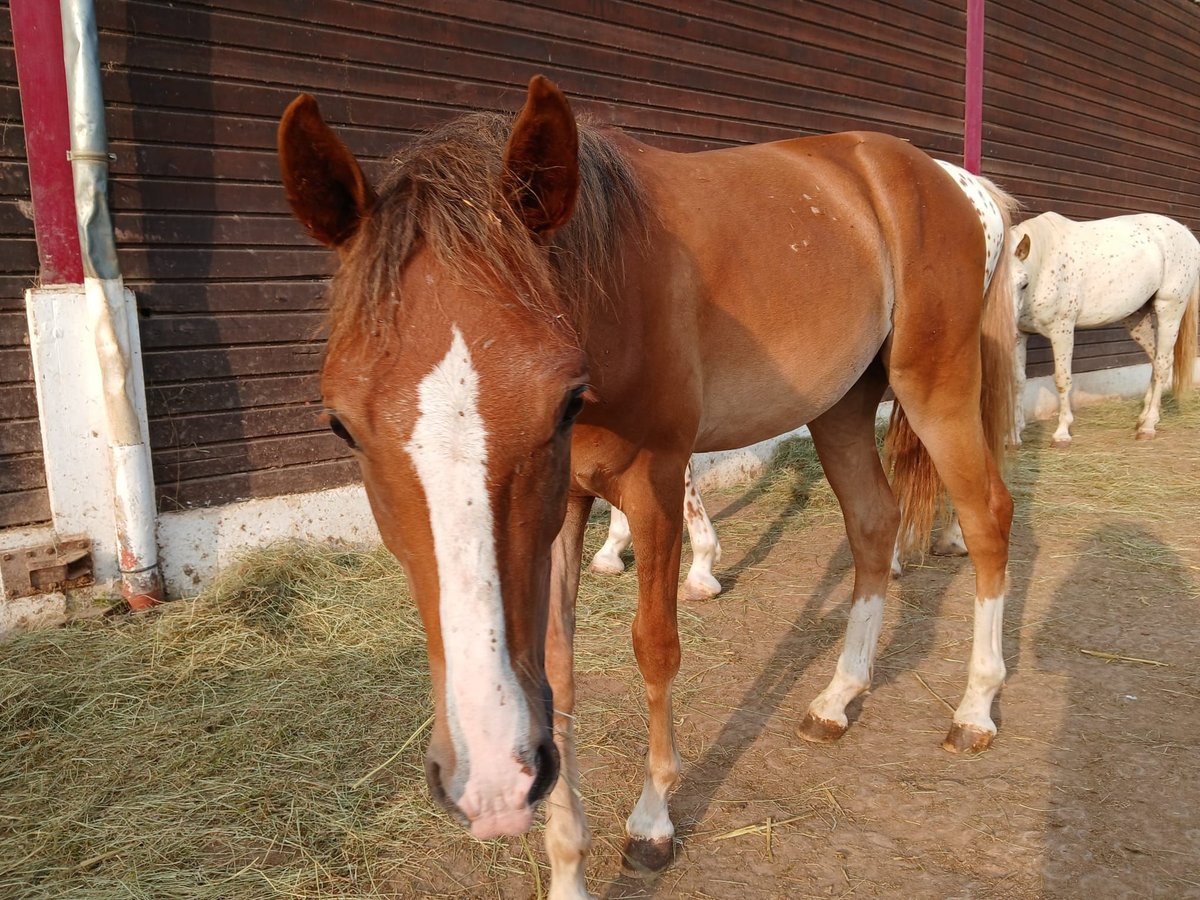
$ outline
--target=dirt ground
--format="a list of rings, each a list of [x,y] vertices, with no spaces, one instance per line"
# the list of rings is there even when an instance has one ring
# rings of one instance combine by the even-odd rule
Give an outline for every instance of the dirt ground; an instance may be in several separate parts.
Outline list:
[[[833,671],[844,626],[852,575],[849,552],[836,510],[802,474],[790,490],[734,491],[708,499],[725,551],[717,572],[726,592],[714,602],[688,605],[677,711],[684,778],[671,804],[678,831],[676,864],[654,882],[626,876],[618,863],[622,827],[641,782],[640,686],[627,659],[582,676],[579,752],[595,845],[590,867],[594,889],[605,898],[942,897],[1200,897],[1200,617],[1199,432],[1165,423],[1156,443],[1133,442],[1131,406],[1128,422],[1104,429],[1080,414],[1072,450],[1049,451],[1049,427],[1031,425],[1012,481],[1017,502],[1004,639],[1008,678],[995,710],[1000,732],[991,750],[973,759],[949,755],[939,745],[963,689],[970,647],[973,573],[967,560],[930,558],[892,585],[872,692],[852,706],[852,727],[838,745],[817,747],[794,738],[793,729]],[[507,879],[474,882],[469,850],[446,858],[424,888],[480,896],[534,896],[529,867]],[[1153,479],[1154,499],[1144,496],[1145,479]],[[622,578],[634,597],[634,574]],[[627,739],[628,753],[612,752]]]

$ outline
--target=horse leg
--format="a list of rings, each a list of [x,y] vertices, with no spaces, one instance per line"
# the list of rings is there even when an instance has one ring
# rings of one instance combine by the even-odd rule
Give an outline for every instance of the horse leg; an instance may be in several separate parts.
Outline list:
[[[960,521],[957,512],[953,512],[949,521],[940,531],[931,549],[932,554],[943,556],[960,556],[967,555],[968,551],[964,540]]]
[[[813,742],[829,742],[840,738],[847,728],[846,705],[870,688],[874,658],[883,618],[883,607],[899,523],[899,510],[880,461],[875,442],[875,411],[886,383],[881,368],[874,365],[837,405],[808,425],[827,478],[841,506],[847,534],[855,564],[855,576],[845,640],[830,684],[814,699],[796,733],[802,738]]]
[[[550,601],[546,646],[546,671],[553,695],[554,713],[554,737],[560,756],[560,776],[547,802],[548,817],[545,832],[545,846],[551,869],[549,897],[553,900],[584,900],[591,897],[585,885],[585,863],[591,840],[578,786],[578,767],[575,751],[573,714],[575,697],[573,650],[576,599],[579,581],[583,538],[593,498],[587,496],[571,495],[564,523],[552,547]]]
[[[1014,448],[1022,445],[1022,433],[1026,424],[1024,409],[1024,396],[1026,383],[1028,334],[1024,332],[1018,332],[1014,350],[1014,386],[1015,406],[1014,410],[1015,420],[1011,444]]]
[[[1146,353],[1152,365],[1152,376],[1145,395],[1142,409],[1137,421],[1137,433],[1141,434],[1154,398],[1156,380],[1153,373],[1156,354],[1156,327],[1154,311],[1152,305],[1148,303],[1139,310],[1122,320],[1131,337]]]
[[[915,432],[927,450],[959,516],[965,542],[976,569],[976,593],[974,636],[966,692],[955,712],[952,726],[942,747],[953,752],[980,752],[988,747],[997,730],[991,716],[992,701],[1002,685],[1006,671],[1002,651],[1002,625],[1009,540],[1013,508],[1012,499],[987,448],[976,400],[955,390],[943,388],[935,393],[931,388],[939,382],[945,385],[971,384],[969,378],[957,383],[946,381],[944,372],[928,372],[919,386],[906,373],[898,376],[894,367],[892,384]]]
[[[690,461],[685,473],[684,515],[692,550],[692,562],[686,579],[680,590],[680,598],[688,601],[709,600],[720,594],[722,587],[712,572],[714,564],[720,560],[721,550],[719,540],[692,479],[692,469]]]
[[[1070,398],[1072,382],[1072,365],[1074,333],[1070,323],[1059,322],[1049,335],[1054,359],[1054,378],[1059,400],[1059,416],[1058,425],[1053,436],[1052,446],[1058,448],[1069,447],[1071,440],[1070,427],[1073,421]]]
[[[1140,422],[1136,436],[1138,440],[1154,439],[1160,415],[1161,396],[1171,377],[1175,342],[1178,337],[1188,300],[1187,296],[1177,299],[1160,295],[1153,300],[1154,317],[1156,321],[1154,351],[1152,358],[1152,372],[1151,395]]]
[[[634,871],[658,872],[673,860],[674,826],[669,815],[668,796],[678,782],[681,764],[675,743],[671,688],[681,660],[676,615],[676,605],[682,536],[679,513],[683,499],[683,473],[687,459],[676,461],[649,462],[654,468],[643,477],[624,482],[622,494],[639,552],[639,602],[632,629],[634,652],[646,687],[649,743],[643,790],[626,824],[627,840],[623,853],[626,866]]]
[[[620,555],[631,545],[631,535],[627,517],[614,505],[610,505],[610,525],[607,538],[603,546],[595,555],[589,567],[591,571],[602,574],[620,574],[626,567]]]

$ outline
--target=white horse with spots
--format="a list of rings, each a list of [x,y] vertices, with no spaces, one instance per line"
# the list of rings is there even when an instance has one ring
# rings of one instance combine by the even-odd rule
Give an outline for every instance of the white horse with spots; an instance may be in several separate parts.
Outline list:
[[[693,560],[688,576],[680,590],[680,598],[690,600],[711,599],[720,593],[722,587],[712,573],[713,564],[720,560],[721,549],[717,536],[699,495],[692,482],[690,463],[685,474],[685,520],[693,550]],[[1004,245],[1004,217],[985,185],[990,181],[940,159],[939,164],[956,182],[971,201],[983,224],[988,256],[985,280],[985,292],[998,265]],[[618,574],[626,568],[619,555],[631,544],[628,521],[624,514],[614,506],[611,511],[610,527],[606,542],[593,559],[589,569],[600,574]],[[935,539],[931,550],[937,555],[965,555],[967,550],[957,516],[953,515]],[[902,545],[904,541],[902,536],[897,542],[892,565],[893,576],[902,575]],[[1015,442],[1019,444],[1020,422],[1020,390],[1018,390],[1016,408],[1019,425],[1013,429]],[[1024,351],[1021,343],[1019,384],[1024,385]]]
[[[1080,223],[1049,211],[1013,227],[1010,241],[1015,248],[1012,269],[1020,332],[1017,355],[1019,387],[1023,389],[1027,336],[1031,333],[1041,334],[1052,343],[1056,386],[1059,398],[1059,421],[1053,437],[1054,446],[1068,446],[1073,418],[1070,405],[1071,371],[1074,331],[1121,323],[1151,358],[1152,376],[1137,424],[1137,439],[1153,439],[1159,418],[1162,392],[1173,369],[1173,389],[1178,396],[1191,388],[1196,355],[1197,309],[1200,302],[1200,244],[1187,227],[1171,219],[1153,214],[1131,215]]]

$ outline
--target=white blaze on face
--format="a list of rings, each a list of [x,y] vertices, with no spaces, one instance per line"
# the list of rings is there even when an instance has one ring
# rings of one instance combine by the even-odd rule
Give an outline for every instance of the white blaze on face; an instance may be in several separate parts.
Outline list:
[[[413,462],[427,499],[438,574],[441,633],[446,665],[445,704],[456,757],[456,784],[446,786],[479,837],[527,827],[531,814],[526,800],[533,781],[532,768],[520,761],[529,747],[529,716],[526,703],[509,661],[489,495],[486,490],[487,432],[478,408],[479,378],[460,330],[453,326],[449,352],[419,384],[419,414],[406,449]]]

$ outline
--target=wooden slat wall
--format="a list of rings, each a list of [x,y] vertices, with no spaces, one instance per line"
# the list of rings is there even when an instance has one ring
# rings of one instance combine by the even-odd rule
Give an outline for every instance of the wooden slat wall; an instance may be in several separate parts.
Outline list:
[[[1138,212],[1168,215],[1200,232],[1200,4],[1187,0],[1082,0],[1052,5],[1032,0],[988,2],[984,124],[985,171],[1022,199],[1030,216],[1051,209],[1073,218],[1092,219]],[[1088,371],[1149,361],[1120,326],[1077,333],[1074,370]],[[1037,336],[1030,341],[1029,371],[1032,376],[1053,372],[1049,343]]]
[[[516,109],[529,75],[543,71],[568,91],[578,111],[624,126],[663,147],[693,149],[860,127],[892,131],[943,158],[960,158],[965,3],[949,0],[861,0],[782,4],[680,0],[461,0],[177,0],[117,0],[98,5],[110,137],[114,153],[113,205],[126,278],[139,295],[160,505],[171,508],[333,485],[354,477],[340,444],[316,425],[317,374],[322,350],[322,280],[333,261],[291,222],[284,207],[273,150],[277,116],[298,90],[311,91],[371,173],[410,135],[470,108]],[[1174,125],[1164,94],[1195,92],[1196,71],[1131,65],[1140,53],[1097,24],[1132,30],[1134,0],[1070,5],[1066,12],[1046,13],[1029,0],[990,2],[985,169],[1017,192],[1033,211],[1053,202],[1070,215],[1103,215],[1122,204],[1170,203],[1185,134]],[[1163,60],[1181,60],[1196,51],[1196,12],[1188,0],[1161,0],[1144,28]],[[1136,132],[1135,113],[1147,111],[1146,135],[1122,150],[1102,136],[1115,102]],[[1085,340],[1080,364],[1124,362],[1126,345]],[[1104,62],[1126,59],[1120,89],[1108,94]],[[1200,211],[1200,200],[1190,195],[1176,202],[1183,220]],[[1026,59],[1062,47],[1035,72]]]
[[[0,527],[39,524],[49,520],[50,512],[46,486],[23,293],[31,286],[39,268],[34,238],[27,167],[10,16],[6,8],[0,12],[0,202]]]
[[[333,261],[288,218],[280,189],[273,147],[277,116],[298,90],[310,90],[372,173],[411,133],[479,107],[516,109],[530,74],[542,71],[560,82],[580,111],[627,127],[663,145],[687,149],[862,126],[886,127],[947,155],[958,154],[960,103],[952,98],[961,76],[962,15],[950,5],[863,0],[860,15],[848,17],[833,4],[803,4],[790,16],[737,3],[698,5],[682,0],[655,5],[579,0],[378,3],[353,0],[221,0],[164,4],[156,0],[124,0],[97,5],[113,166],[112,201],[124,275],[139,297],[159,504],[171,508],[333,485],[354,477],[339,441],[317,426],[317,371],[321,357],[322,283]]]

